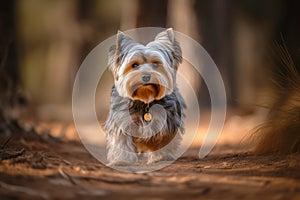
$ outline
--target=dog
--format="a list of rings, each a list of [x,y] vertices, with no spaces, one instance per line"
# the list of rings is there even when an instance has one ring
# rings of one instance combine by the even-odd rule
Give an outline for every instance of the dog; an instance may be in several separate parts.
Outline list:
[[[176,39],[173,29],[170,28],[157,34],[153,41],[145,45],[136,42],[125,33],[118,31],[115,44],[111,46],[108,55],[108,66],[112,73],[114,78],[114,83],[111,93],[110,110],[104,126],[107,145],[107,160],[110,165],[131,165],[137,163],[142,152],[147,156],[147,165],[161,161],[174,160],[182,139],[184,128],[183,118],[186,105],[176,85],[176,75],[178,67],[182,61],[182,51],[180,45]]]

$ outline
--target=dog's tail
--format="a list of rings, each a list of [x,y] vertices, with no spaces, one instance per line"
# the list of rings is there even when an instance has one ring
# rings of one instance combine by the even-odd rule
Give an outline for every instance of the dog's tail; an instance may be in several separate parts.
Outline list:
[[[270,154],[274,153],[285,154],[297,152],[300,152],[300,77],[292,59],[285,45],[283,44],[278,45],[278,60],[281,67],[274,80],[276,87],[275,95],[276,94],[275,103],[271,107],[266,122],[256,127],[251,134],[252,141],[254,142],[254,152],[257,154]]]

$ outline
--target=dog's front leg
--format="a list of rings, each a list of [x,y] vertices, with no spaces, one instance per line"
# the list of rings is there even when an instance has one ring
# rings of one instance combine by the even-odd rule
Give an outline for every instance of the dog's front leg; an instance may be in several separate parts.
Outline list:
[[[107,134],[107,147],[108,151],[107,156],[108,164],[109,166],[118,165],[131,165],[137,162],[137,158],[135,146],[133,145],[132,138],[131,136],[123,134],[124,133],[120,133],[118,134]]]

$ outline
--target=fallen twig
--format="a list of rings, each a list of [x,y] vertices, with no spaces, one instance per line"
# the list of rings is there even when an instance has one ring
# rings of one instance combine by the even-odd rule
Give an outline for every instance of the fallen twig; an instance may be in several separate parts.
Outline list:
[[[69,181],[74,185],[77,185],[79,183],[75,180],[73,179],[75,178],[73,178],[65,172],[64,172],[62,168],[59,168],[58,170],[61,176]]]
[[[23,149],[22,149],[19,151],[12,151],[4,150],[0,150],[0,161],[8,159],[15,158],[22,155],[25,151],[24,147]]]
[[[0,149],[3,149],[7,147],[7,145],[11,139],[11,137],[7,138],[7,139],[1,146],[0,144]]]

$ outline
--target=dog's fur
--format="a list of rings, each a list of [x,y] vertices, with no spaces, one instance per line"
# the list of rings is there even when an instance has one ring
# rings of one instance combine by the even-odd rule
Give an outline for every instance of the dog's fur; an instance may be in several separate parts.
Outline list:
[[[182,52],[179,44],[175,39],[173,29],[167,29],[156,36],[154,41],[150,42],[145,46],[134,41],[127,35],[119,31],[117,35],[116,44],[110,48],[108,65],[114,76],[114,84],[111,95],[111,102],[109,114],[105,123],[105,130],[108,150],[107,159],[110,165],[124,165],[133,164],[138,161],[137,153],[148,153],[148,164],[164,160],[170,160],[176,158],[176,151],[180,144],[184,130],[183,123],[183,110],[186,106],[183,99],[178,90],[176,84],[176,74],[178,66],[182,61]],[[147,121],[143,117],[146,112],[150,112],[152,117],[152,121]]]
[[[273,153],[286,154],[300,151],[300,77],[285,45],[278,45],[279,64],[281,67],[279,77],[275,78],[276,90],[275,92],[277,97],[274,104],[271,108],[266,122],[256,127],[252,135],[255,147],[254,152],[257,154],[268,154]]]

